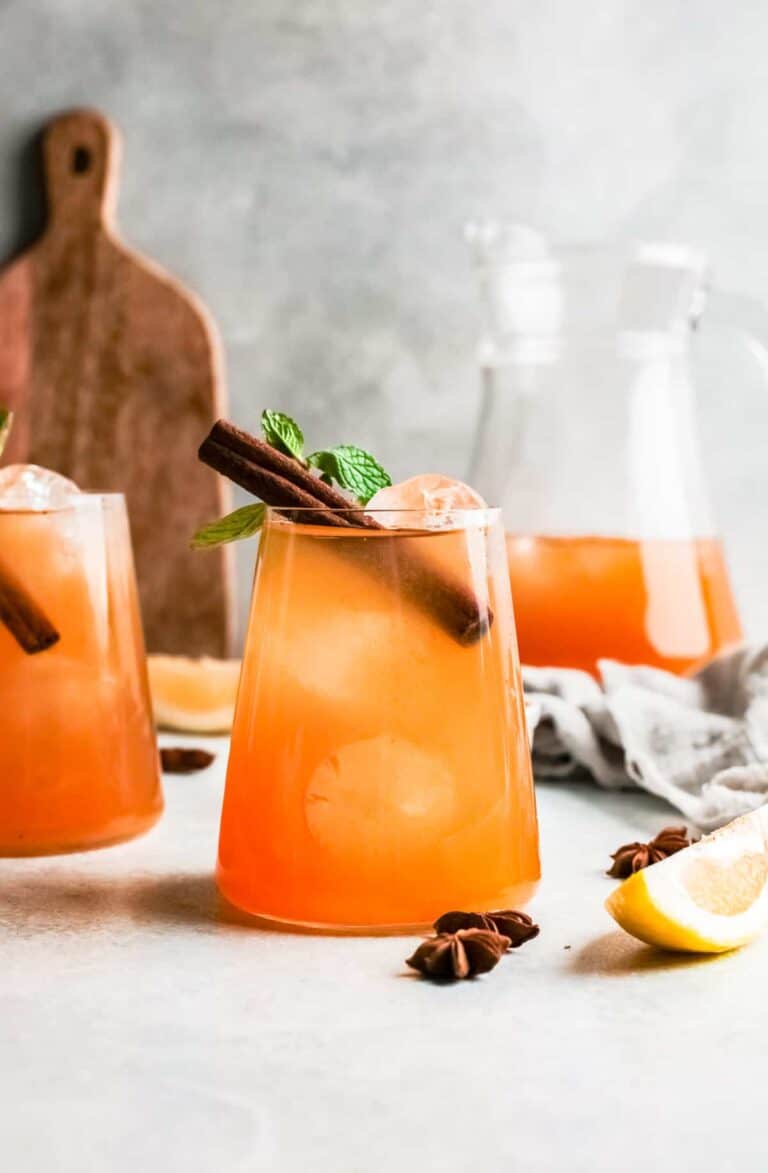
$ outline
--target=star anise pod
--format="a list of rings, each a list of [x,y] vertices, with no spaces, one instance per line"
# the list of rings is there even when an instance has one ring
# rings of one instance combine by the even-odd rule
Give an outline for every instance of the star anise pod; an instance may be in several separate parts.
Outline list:
[[[540,930],[538,925],[526,913],[506,909],[482,913],[458,911],[450,911],[442,915],[433,925],[438,934],[455,932],[461,929],[478,928],[496,932],[508,938],[510,948],[516,948],[537,936]]]
[[[205,769],[214,761],[215,755],[202,749],[187,747],[167,747],[160,750],[161,767],[164,773],[182,774],[195,772]]]
[[[540,929],[538,924],[527,914],[514,910],[498,910],[488,914],[497,932],[507,937],[510,942],[510,948],[516,948],[539,935]]]
[[[633,842],[620,847],[611,856],[613,863],[607,873],[611,877],[623,879],[644,868],[662,860],[691,845],[691,841],[685,826],[671,826],[663,828],[649,843]]]
[[[470,928],[451,933],[442,933],[423,942],[405,963],[428,978],[456,980],[472,977],[492,970],[509,947],[508,939],[500,934],[480,928]]]
[[[478,928],[493,932],[497,931],[488,914],[475,912],[468,912],[457,910],[451,910],[441,915],[434,923],[433,927],[437,934],[455,933],[460,930]]]

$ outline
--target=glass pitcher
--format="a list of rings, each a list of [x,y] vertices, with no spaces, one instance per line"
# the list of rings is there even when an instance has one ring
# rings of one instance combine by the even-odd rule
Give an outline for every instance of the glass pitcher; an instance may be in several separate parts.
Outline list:
[[[698,451],[689,340],[705,302],[707,260],[693,250],[670,244],[635,244],[622,249],[553,249],[542,236],[525,227],[484,224],[467,229],[481,285],[486,325],[480,350],[483,396],[470,480],[490,502],[502,505],[521,658],[527,664],[564,666],[595,671],[598,659],[609,658],[684,672],[743,637],[721,543],[713,526]]]

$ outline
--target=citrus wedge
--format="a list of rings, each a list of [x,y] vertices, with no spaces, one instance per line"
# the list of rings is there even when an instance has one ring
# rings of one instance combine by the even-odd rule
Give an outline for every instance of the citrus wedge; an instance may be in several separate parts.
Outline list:
[[[148,660],[149,677],[155,721],[158,727],[200,733],[221,733],[231,729],[240,669],[240,660],[221,660],[205,657],[197,659],[170,655],[149,655]]]
[[[606,901],[607,910],[624,930],[646,943],[670,950],[707,953],[725,952],[751,941],[768,924],[768,805],[735,820],[689,847],[662,861],[637,872],[621,884]]]

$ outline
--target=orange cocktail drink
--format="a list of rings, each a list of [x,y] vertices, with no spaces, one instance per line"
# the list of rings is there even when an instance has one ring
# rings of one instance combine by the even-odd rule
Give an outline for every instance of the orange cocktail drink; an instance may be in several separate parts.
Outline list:
[[[42,609],[59,634],[58,642],[37,654],[27,654],[6,626],[0,624],[0,689],[5,702],[0,707],[0,855],[32,855],[78,850],[112,843],[136,835],[156,822],[162,809],[157,753],[149,706],[143,644],[127,519],[122,497],[75,494],[63,507],[49,510],[0,509],[0,572],[6,567]]]
[[[281,921],[326,927],[375,928],[426,924],[451,906],[478,909],[519,906],[529,900],[539,878],[537,825],[502,528],[496,510],[457,510],[446,527],[431,532],[420,529],[421,515],[404,514],[390,530],[337,529],[288,521],[280,510],[270,510],[261,542],[235,720],[221,826],[218,879],[223,895],[246,911]],[[473,600],[490,623],[471,636],[453,631],[440,584],[446,583]]]
[[[509,564],[521,658],[527,665],[576,667],[595,673],[599,658],[609,658],[627,663],[651,665],[681,674],[743,638],[722,548],[717,538],[636,540],[605,537],[539,537],[512,534],[507,537]]]

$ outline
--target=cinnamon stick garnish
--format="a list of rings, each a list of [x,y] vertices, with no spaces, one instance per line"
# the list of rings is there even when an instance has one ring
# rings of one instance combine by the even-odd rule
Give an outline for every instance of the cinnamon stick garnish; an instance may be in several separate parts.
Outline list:
[[[292,521],[343,528],[372,530],[369,540],[355,542],[352,548],[341,543],[337,550],[427,611],[462,645],[470,645],[483,637],[493,619],[491,609],[461,583],[436,567],[415,549],[393,558],[390,544],[381,540],[383,534],[393,532],[352,504],[344,495],[315,476],[297,461],[224,421],[218,421],[200,447],[199,456],[202,461],[258,497],[266,504],[283,510]],[[424,531],[411,532],[414,539],[424,535]]]
[[[35,654],[46,650],[59,641],[60,635],[48,618],[13,572],[4,564],[0,564],[0,621],[9,631],[23,650],[29,654]]]
[[[200,450],[200,457],[207,463],[205,452],[216,451],[208,445],[216,445],[240,457],[250,464],[255,464],[288,482],[314,499],[312,507],[327,505],[331,510],[347,510],[348,520],[344,524],[362,526],[373,529],[382,529],[381,524],[352,504],[346,496],[333,486],[326,483],[295,459],[286,455],[262,440],[245,432],[226,420],[218,420]],[[340,519],[330,521],[316,518],[316,524],[340,524]],[[264,498],[258,490],[254,492],[268,505],[275,504]]]
[[[290,520],[310,522],[342,528],[353,528],[353,522],[330,512],[318,498],[270,468],[231,450],[215,439],[212,432],[199,448],[199,458],[212,468],[262,500],[266,504],[286,510]],[[344,507],[349,508],[349,503],[345,500]],[[320,478],[310,477],[313,481]],[[313,511],[309,516],[307,510]]]

